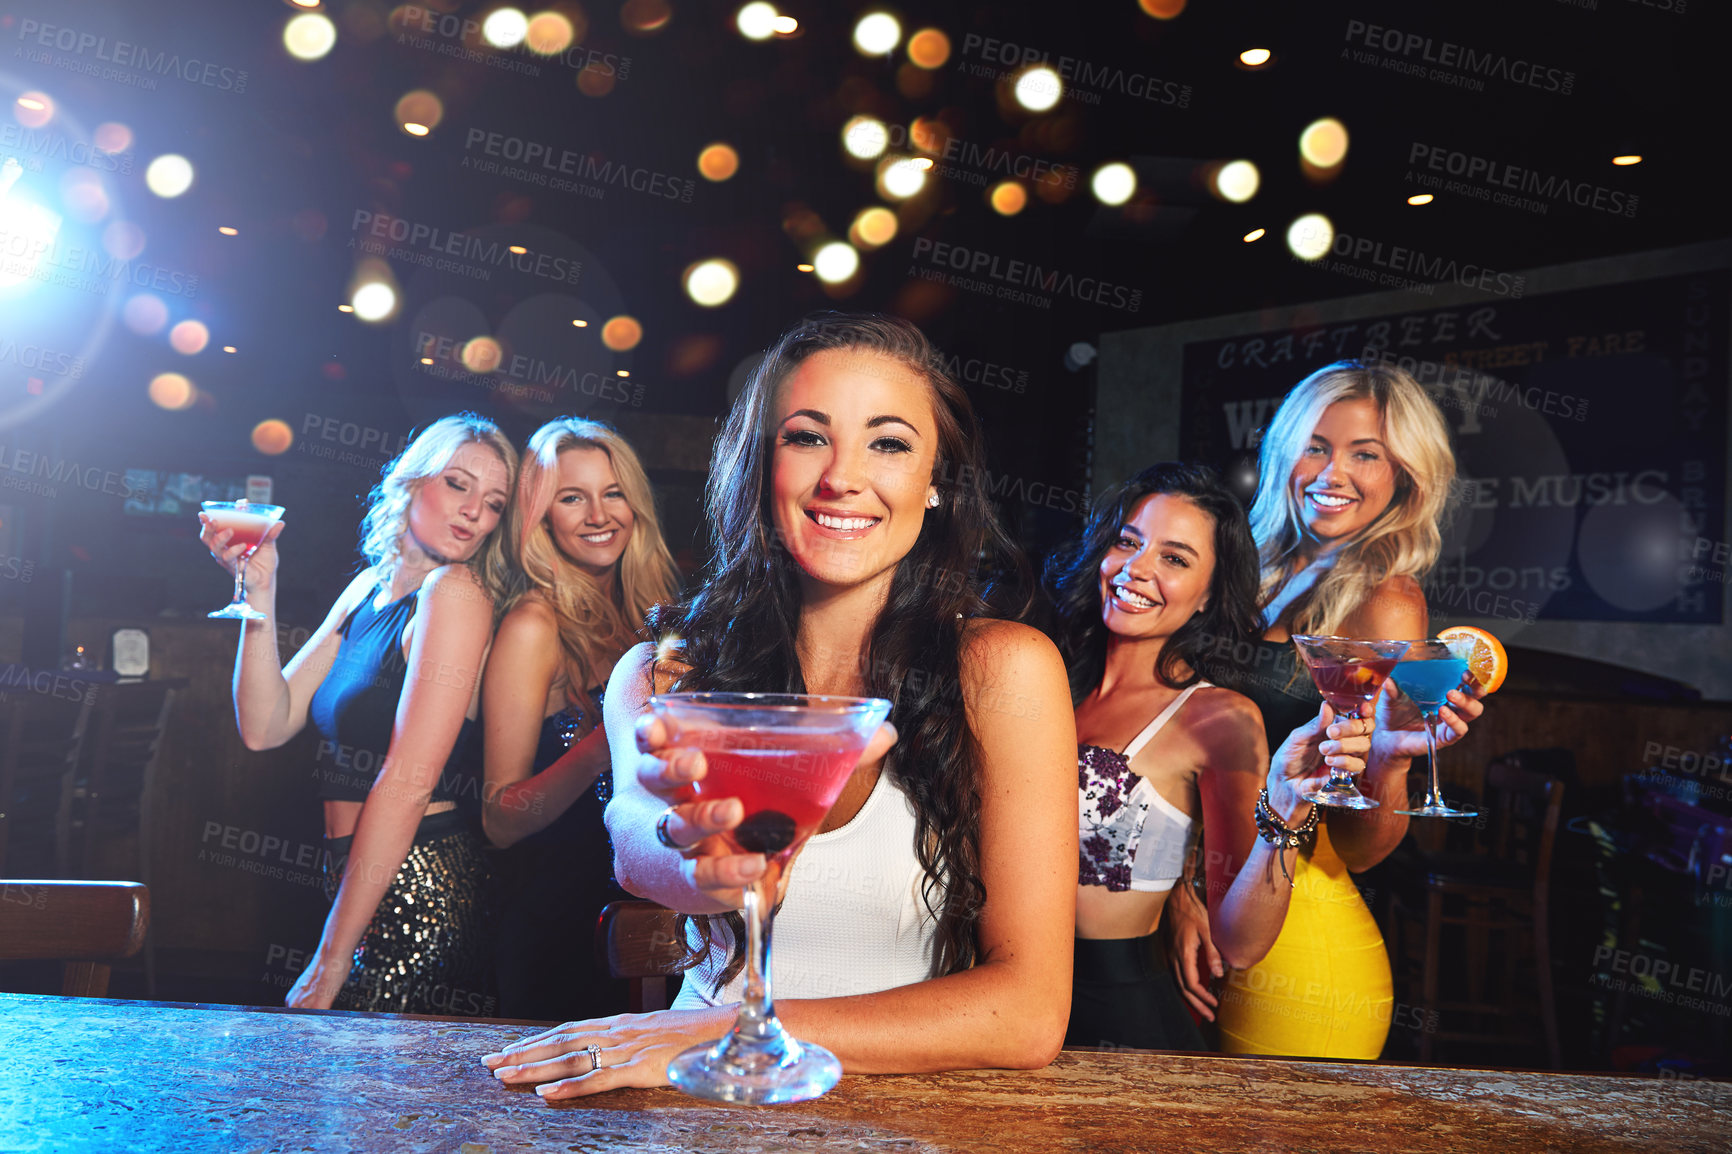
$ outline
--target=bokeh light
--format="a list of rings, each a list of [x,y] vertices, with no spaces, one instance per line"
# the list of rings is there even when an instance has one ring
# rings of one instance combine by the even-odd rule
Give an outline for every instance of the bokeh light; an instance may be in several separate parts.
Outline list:
[[[1429,193],[1410,195],[1405,202],[1411,206],[1422,206],[1432,203],[1434,199],[1434,195]]]
[[[570,19],[558,11],[546,11],[536,15],[528,21],[524,42],[525,46],[538,54],[550,56],[564,52],[572,43],[575,38],[575,29]]]
[[[498,9],[488,15],[482,22],[482,37],[491,46],[504,49],[512,48],[522,43],[527,35],[529,24],[527,16],[519,9],[508,7]]]
[[[478,336],[465,343],[460,352],[460,360],[467,371],[478,374],[491,372],[497,369],[503,360],[504,352],[499,342],[490,336]]]
[[[1273,55],[1267,48],[1253,48],[1241,52],[1239,56],[1240,61],[1246,66],[1252,68],[1260,67],[1268,62]]]
[[[1289,227],[1287,234],[1287,243],[1290,251],[1301,260],[1314,261],[1327,254],[1334,241],[1333,223],[1323,214],[1311,213],[1295,219]]]
[[[395,313],[397,305],[397,297],[393,286],[379,281],[369,281],[358,285],[351,297],[352,311],[362,320],[372,323],[384,321]]]
[[[132,145],[133,135],[128,125],[116,122],[105,122],[97,127],[93,135],[93,141],[96,147],[111,154],[124,152]]]
[[[621,10],[621,23],[627,30],[642,35],[652,34],[665,28],[671,19],[672,11],[666,0],[627,0]]]
[[[1216,172],[1212,183],[1216,193],[1224,199],[1233,203],[1243,203],[1255,196],[1260,186],[1260,174],[1255,164],[1247,160],[1235,160],[1224,165]]]
[[[1301,155],[1306,162],[1320,169],[1331,169],[1341,164],[1347,154],[1349,143],[1348,133],[1342,122],[1332,116],[1313,121],[1301,134],[1299,144]]]
[[[873,206],[865,209],[856,216],[850,228],[850,236],[854,243],[867,248],[880,247],[894,239],[898,230],[898,221],[895,213],[882,206]]]
[[[435,94],[422,88],[407,93],[398,100],[394,110],[396,120],[404,132],[417,136],[425,136],[441,122],[444,112],[442,100]]]
[[[181,411],[187,409],[196,401],[197,392],[191,381],[181,373],[165,372],[156,375],[148,384],[148,394],[151,401],[161,408],[171,411]]]
[[[122,318],[127,327],[141,336],[149,336],[160,332],[168,321],[168,311],[164,302],[154,295],[147,293],[138,293],[128,299],[122,307]]]
[[[324,57],[333,48],[337,38],[336,25],[324,14],[308,12],[293,16],[284,27],[283,42],[288,52],[298,60],[311,61]]]
[[[195,319],[188,319],[177,323],[169,332],[169,343],[176,352],[189,356],[198,354],[207,347],[209,340],[209,332],[207,326]]]
[[[1028,202],[1027,192],[1019,181],[1008,180],[999,183],[990,190],[989,199],[992,208],[1001,215],[1011,216],[1021,212]]]
[[[643,335],[642,325],[633,317],[621,314],[610,318],[602,327],[601,340],[606,347],[617,352],[623,352],[634,348],[641,342]]]
[[[580,92],[591,98],[602,98],[612,91],[616,82],[616,72],[610,68],[605,70],[594,62],[583,68],[578,74],[576,84]]]
[[[853,42],[858,51],[867,56],[881,56],[892,52],[901,39],[901,26],[893,16],[883,12],[874,12],[864,16],[856,23],[853,34]]]
[[[82,222],[92,224],[106,217],[110,209],[110,201],[102,177],[96,172],[88,168],[74,168],[65,173],[60,181],[62,200],[70,216]]]
[[[294,434],[287,422],[276,418],[271,418],[259,422],[252,431],[251,438],[253,446],[262,454],[274,456],[284,453],[293,445]]]
[[[700,174],[710,181],[718,182],[728,180],[738,172],[739,158],[737,152],[727,144],[718,142],[705,147],[699,155],[697,165]]]
[[[1123,205],[1134,195],[1137,185],[1135,172],[1124,162],[1112,162],[1097,169],[1091,179],[1091,189],[1098,200],[1109,206]]]
[[[739,284],[738,268],[731,262],[717,257],[698,262],[688,267],[683,274],[684,289],[690,299],[701,307],[712,308],[724,304],[734,296]]]
[[[756,0],[741,7],[736,16],[736,26],[741,35],[751,40],[760,41],[769,39],[775,35],[775,24],[778,14],[773,6],[760,0]]]
[[[1025,69],[1016,79],[1013,86],[1014,99],[1025,109],[1034,112],[1045,112],[1056,106],[1062,97],[1064,89],[1059,73],[1044,64]]]
[[[1243,236],[1242,240],[1246,243],[1251,243],[1261,239],[1266,233],[1266,229],[1260,227],[1249,232]]]
[[[948,61],[951,51],[951,44],[947,34],[935,28],[926,28],[915,33],[908,42],[908,58],[920,68],[931,70],[939,69]]]
[[[834,284],[849,280],[858,271],[860,264],[858,252],[849,244],[842,242],[831,242],[821,247],[815,255],[812,264],[816,275],[824,282]]]
[[[1616,166],[1631,166],[1639,164],[1643,161],[1643,157],[1638,154],[1627,154],[1614,157],[1611,163]]]
[[[230,226],[221,226],[217,229],[221,235],[232,237],[238,235],[238,230]]]
[[[1187,0],[1138,0],[1139,7],[1145,14],[1157,19],[1168,20],[1175,18],[1185,10]]]
[[[861,115],[853,117],[845,124],[842,134],[844,148],[850,155],[863,160],[876,159],[884,153],[889,143],[889,130],[883,122],[873,117]]]
[[[916,195],[924,188],[926,181],[926,171],[930,166],[930,160],[924,166],[917,162],[927,158],[902,158],[886,159],[880,166],[877,183],[880,193],[890,199],[905,199]]]
[[[39,91],[30,91],[17,96],[13,106],[13,116],[23,126],[29,128],[38,128],[48,123],[54,116],[55,106],[52,98]]]
[[[778,14],[772,22],[772,29],[777,35],[790,36],[798,31],[799,25],[798,20],[790,15]]]
[[[147,188],[160,197],[170,199],[180,196],[190,189],[195,177],[193,165],[184,157],[177,154],[165,154],[154,159],[146,169],[145,178]]]
[[[144,251],[146,235],[138,225],[130,221],[116,220],[105,227],[102,236],[102,244],[105,251],[111,256],[120,260],[133,260]]]

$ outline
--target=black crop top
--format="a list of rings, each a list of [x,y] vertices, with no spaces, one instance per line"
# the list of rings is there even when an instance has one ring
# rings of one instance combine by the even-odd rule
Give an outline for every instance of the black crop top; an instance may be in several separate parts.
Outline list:
[[[1263,718],[1269,754],[1273,755],[1291,732],[1315,718],[1323,700],[1291,641],[1275,642],[1259,639],[1249,651],[1242,647],[1235,650],[1235,663],[1240,683],[1234,687],[1256,704]]]
[[[343,623],[339,649],[331,668],[310,700],[309,716],[321,736],[314,772],[320,800],[365,801],[388,751],[407,672],[401,638],[417,607],[417,593],[413,591],[380,609],[373,607],[380,586],[375,586]],[[461,767],[468,767],[476,722],[466,718],[429,801],[457,801],[467,791]]]

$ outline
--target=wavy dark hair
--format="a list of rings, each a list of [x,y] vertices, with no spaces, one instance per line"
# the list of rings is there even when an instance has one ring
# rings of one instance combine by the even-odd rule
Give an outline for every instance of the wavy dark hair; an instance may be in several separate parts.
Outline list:
[[[966,393],[946,371],[942,356],[915,324],[888,315],[827,312],[810,316],[779,337],[750,376],[714,445],[705,503],[713,550],[701,587],[688,601],[652,610],[648,625],[659,646],[678,642],[681,661],[692,668],[679,680],[679,690],[806,692],[795,645],[801,609],[800,570],[775,529],[769,498],[776,402],[783,382],[813,355],[832,350],[883,356],[914,372],[929,385],[938,443],[932,482],[941,494],[937,508],[928,509],[914,545],[896,566],[885,606],[872,626],[859,668],[868,694],[890,700],[899,741],[885,765],[916,814],[914,850],[925,874],[923,898],[936,923],[933,977],[964,971],[980,960],[978,921],[987,896],[980,869],[979,749],[965,714],[960,684],[960,650],[966,618],[1025,615],[1029,604],[1006,599],[1007,586],[988,587],[978,575],[997,562],[1023,575],[1027,564],[1001,528],[986,488],[982,432]],[[739,913],[719,915],[731,928],[734,949],[717,986],[733,979],[743,966],[745,934]],[[688,968],[710,951],[714,917],[693,916],[701,941],[686,959]]]
[[[1108,631],[1103,622],[1098,568],[1139,502],[1152,495],[1179,495],[1191,501],[1214,520],[1215,565],[1206,607],[1172,634],[1157,660],[1156,676],[1170,687],[1183,688],[1202,680],[1233,688],[1240,676],[1231,654],[1241,642],[1258,639],[1262,629],[1258,606],[1258,555],[1245,510],[1209,467],[1167,461],[1150,466],[1097,499],[1084,531],[1051,554],[1042,579],[1053,609],[1050,633],[1065,658],[1074,705],[1081,702],[1100,683],[1105,671]]]

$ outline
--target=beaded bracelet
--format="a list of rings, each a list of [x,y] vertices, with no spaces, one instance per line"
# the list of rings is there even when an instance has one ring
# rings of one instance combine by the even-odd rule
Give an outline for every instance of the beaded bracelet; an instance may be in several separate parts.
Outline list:
[[[1288,849],[1302,849],[1312,840],[1321,817],[1321,807],[1314,805],[1311,813],[1298,829],[1289,828],[1272,808],[1266,785],[1261,791],[1254,815],[1259,835],[1264,841],[1278,848],[1278,858],[1291,889],[1295,883],[1285,864],[1284,851]]]

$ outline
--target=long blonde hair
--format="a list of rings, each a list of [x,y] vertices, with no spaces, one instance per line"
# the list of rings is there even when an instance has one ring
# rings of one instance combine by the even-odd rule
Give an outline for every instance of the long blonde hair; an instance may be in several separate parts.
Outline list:
[[[517,595],[537,592],[555,613],[568,685],[567,696],[572,705],[594,707],[587,690],[605,679],[617,658],[643,635],[643,621],[651,606],[674,598],[678,592],[678,573],[662,535],[650,485],[637,455],[617,431],[600,422],[570,416],[547,422],[530,437],[519,473],[508,538],[519,577]],[[558,459],[563,452],[576,449],[597,449],[606,454],[633,515],[633,527],[617,566],[621,605],[617,607],[595,579],[568,558],[553,539],[546,519],[558,486]]]
[[[1322,367],[1295,386],[1283,400],[1260,444],[1258,489],[1249,515],[1253,535],[1259,546],[1260,574],[1259,605],[1267,606],[1292,577],[1306,539],[1301,509],[1290,482],[1294,470],[1326,408],[1343,400],[1372,399],[1378,406],[1382,436],[1396,471],[1395,491],[1386,510],[1337,552],[1333,566],[1284,613],[1291,633],[1332,634],[1392,575],[1420,579],[1438,558],[1442,545],[1440,525],[1456,470],[1447,427],[1436,404],[1410,375],[1391,364],[1345,360]]]
[[[416,436],[401,454],[382,469],[382,478],[368,496],[368,508],[361,525],[360,552],[382,577],[388,577],[398,564],[408,524],[408,510],[416,494],[429,479],[439,476],[465,444],[480,444],[496,452],[506,469],[506,493],[512,493],[519,461],[514,445],[492,422],[470,411],[440,418]],[[507,518],[502,516],[497,526],[466,563],[499,607],[503,606],[512,584],[503,531]]]

